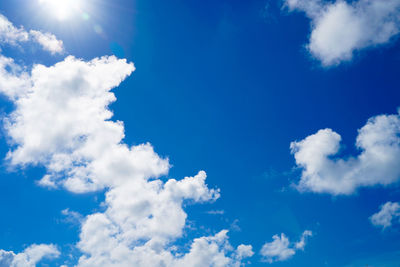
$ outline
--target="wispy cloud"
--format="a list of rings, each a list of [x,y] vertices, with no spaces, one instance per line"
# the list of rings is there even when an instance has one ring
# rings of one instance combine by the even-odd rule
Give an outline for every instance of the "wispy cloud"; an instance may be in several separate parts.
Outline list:
[[[55,35],[48,33],[44,33],[37,30],[33,30],[27,31],[22,27],[16,28],[7,18],[0,14],[0,43],[5,43],[11,45],[17,45],[20,43],[31,41],[36,42],[45,50],[51,53],[51,54],[62,53],[64,52],[63,42],[57,39]]]
[[[370,219],[371,222],[374,226],[386,228],[392,226],[393,221],[395,221],[399,222],[400,220],[400,204],[396,202],[387,202],[381,206],[379,212],[376,213],[371,216]]]

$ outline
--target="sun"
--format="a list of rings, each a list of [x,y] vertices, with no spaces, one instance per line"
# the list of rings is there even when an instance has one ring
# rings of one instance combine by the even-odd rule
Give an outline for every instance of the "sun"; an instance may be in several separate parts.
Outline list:
[[[65,20],[74,15],[75,15],[81,11],[81,4],[82,0],[39,0],[39,3],[52,15],[59,20]]]

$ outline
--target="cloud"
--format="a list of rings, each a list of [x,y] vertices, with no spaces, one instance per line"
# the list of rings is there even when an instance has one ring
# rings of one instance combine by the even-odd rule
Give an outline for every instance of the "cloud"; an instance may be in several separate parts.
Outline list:
[[[45,258],[50,258],[48,259],[57,258],[60,254],[57,248],[53,245],[47,245],[43,244],[39,245],[33,244],[20,253],[16,254],[12,251],[8,251],[0,250],[0,266],[19,267],[35,267],[38,262]]]
[[[110,90],[120,84],[134,69],[133,64],[113,57],[96,58],[88,63],[70,56],[64,60],[50,67],[35,65],[26,84],[30,86],[16,95],[11,94],[16,109],[5,119],[5,128],[8,134],[13,149],[8,153],[7,157],[11,165],[24,167],[28,165],[44,165],[49,171],[39,184],[51,186],[63,186],[70,191],[78,193],[97,190],[123,182],[126,176],[147,176],[155,177],[165,173],[169,167],[168,161],[159,158],[148,143],[131,148],[120,142],[124,136],[123,122],[114,122],[109,120],[113,113],[106,107],[115,100],[115,96]],[[17,80],[18,76],[8,75]],[[11,95],[5,90],[5,95]]]
[[[245,258],[250,257],[254,254],[251,246],[240,245],[235,251],[227,241],[227,232],[225,229],[214,236],[195,239],[188,253],[183,257],[176,260],[171,264],[167,264],[167,266],[175,266],[179,267],[194,266],[228,266],[237,267],[241,266],[241,260]],[[229,257],[225,256],[231,251],[231,256]]]
[[[238,246],[236,252],[238,260],[239,259],[247,258],[248,257],[252,257],[254,254],[253,250],[251,245],[243,245],[243,244]]]
[[[225,214],[225,211],[223,210],[210,210],[206,212],[207,214],[214,215],[221,215]]]
[[[63,53],[64,49],[62,41],[57,39],[55,35],[48,33],[44,33],[40,31],[35,30],[27,31],[22,27],[18,28],[13,25],[6,17],[0,14],[0,43],[12,45],[17,45],[20,43],[31,41],[37,42],[43,49],[53,54],[59,53]]]
[[[305,242],[307,237],[312,236],[312,231],[307,230],[302,233],[301,240],[295,243],[291,243],[284,233],[281,233],[281,235],[273,235],[273,241],[269,243],[265,243],[260,251],[261,256],[262,255],[264,260],[270,263],[287,260],[294,256],[297,250],[304,250],[306,242]]]
[[[52,54],[56,54],[57,53],[61,54],[64,50],[63,43],[62,41],[57,39],[55,35],[48,33],[44,33],[39,31],[33,30],[29,31],[30,35],[33,39],[34,40],[41,45],[44,50],[48,51]]]
[[[314,0],[286,0],[285,4],[291,12],[295,10],[305,12],[306,16],[311,19],[311,34],[307,48],[313,56],[322,62],[322,65],[327,66],[337,65],[342,62],[351,60],[356,52],[366,48],[371,48],[388,43],[399,33],[400,27],[400,0],[375,1],[371,0],[362,0],[347,2],[343,0],[330,1]]]
[[[84,220],[84,216],[79,213],[75,211],[72,211],[68,208],[61,211],[61,214],[65,216],[64,222],[74,224],[80,225]]]
[[[175,241],[183,237],[187,216],[183,208],[187,204],[210,202],[214,201],[220,197],[219,189],[207,188],[205,171],[199,171],[196,175],[177,180],[172,178],[160,179],[167,174],[171,166],[168,158],[159,157],[150,143],[130,146],[124,143],[124,122],[112,120],[113,112],[107,107],[117,99],[112,91],[135,70],[133,64],[113,56],[106,56],[86,61],[69,56],[52,66],[34,65],[30,71],[25,66],[18,66],[12,59],[4,57],[0,58],[0,70],[4,75],[0,80],[0,90],[14,105],[15,109],[4,118],[4,127],[9,138],[10,150],[7,155],[8,164],[14,168],[26,168],[30,166],[44,166],[47,172],[38,183],[41,187],[62,188],[74,193],[82,193],[105,190],[105,199],[102,205],[102,211],[87,215],[83,217],[66,209],[62,212],[68,217],[81,225],[78,246],[82,254],[76,266],[240,266],[243,259],[252,255],[251,246],[239,245],[236,250],[228,242],[227,230],[223,230],[215,235],[199,237],[189,242],[190,251],[175,246]]]
[[[157,245],[147,243],[141,246],[136,246],[132,249],[120,244],[115,247],[116,240],[109,240],[109,233],[99,236],[104,241],[113,243],[110,244],[103,244],[101,250],[96,249],[96,255],[88,257],[84,256],[80,258],[78,266],[162,266],[180,267],[193,266],[241,266],[241,262],[243,258],[251,257],[253,253],[250,246],[241,245],[235,250],[228,242],[227,230],[224,230],[213,236],[203,237],[194,239],[188,252],[183,254],[177,253],[171,249],[165,250],[161,248],[157,248]],[[108,231],[113,231],[113,229],[105,229]]]
[[[25,31],[23,27],[17,28],[10,22],[7,18],[0,14],[0,41],[1,43],[5,43],[13,45],[15,45],[20,42],[25,42],[29,40],[29,36],[28,32]]]
[[[335,195],[345,194],[348,195],[354,193],[356,189],[360,187],[380,185],[389,185],[398,182],[400,175],[400,114],[382,115],[370,118],[366,124],[358,132],[356,143],[356,147],[360,150],[360,154],[356,157],[333,157],[339,152],[341,139],[340,135],[329,129],[320,130],[315,134],[309,136],[303,140],[290,143],[290,147],[298,166],[303,169],[300,182],[296,187],[301,191],[309,191],[319,193],[327,193]]]
[[[388,202],[381,206],[379,212],[376,213],[371,216],[370,219],[371,222],[374,226],[386,228],[392,226],[392,221],[395,219],[400,219],[400,204],[396,202],[395,203],[391,202]]]
[[[273,237],[273,241],[269,243],[265,243],[262,248],[260,252],[263,257],[265,257],[265,260],[270,263],[277,261],[284,261],[290,258],[294,255],[295,255],[295,251],[293,248],[289,248],[290,242],[289,244],[289,239],[282,232],[281,236],[275,235]]]
[[[312,232],[309,230],[305,230],[307,231],[304,231],[302,235],[300,240],[299,241],[295,243],[295,248],[300,250],[304,250],[304,248],[306,244],[306,240],[307,238],[312,236]]]
[[[15,100],[17,96],[22,94],[26,92],[31,86],[31,82],[29,74],[25,72],[24,68],[16,64],[13,59],[5,57],[0,54],[0,91],[5,95],[9,97],[10,99]]]
[[[187,215],[182,208],[183,200],[190,200],[196,202],[201,202],[213,200],[219,196],[217,191],[207,189],[205,182],[205,173],[200,171],[198,175],[178,181],[171,179],[164,184],[159,180],[147,181],[140,179],[135,179],[128,181],[122,186],[118,186],[109,190],[106,194],[105,203],[107,207],[106,212],[89,215],[83,224],[78,246],[87,256],[83,256],[79,262],[80,266],[115,266],[119,262],[124,266],[159,266],[164,263],[168,266],[178,266],[172,262],[178,261],[173,256],[168,248],[172,241],[182,236]],[[152,264],[147,265],[149,256],[152,260]],[[116,258],[122,252],[125,257]],[[218,254],[222,253],[216,250],[211,250]],[[193,246],[202,241],[194,242]],[[221,238],[226,239],[225,233]],[[218,248],[217,244],[212,246]]]

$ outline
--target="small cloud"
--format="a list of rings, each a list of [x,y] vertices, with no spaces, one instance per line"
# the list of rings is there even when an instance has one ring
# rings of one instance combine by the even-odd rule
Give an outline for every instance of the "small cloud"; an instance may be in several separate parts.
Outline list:
[[[269,263],[288,260],[296,254],[296,250],[304,250],[306,243],[306,237],[312,236],[312,232],[306,229],[303,233],[299,241],[294,243],[291,243],[286,235],[282,232],[280,236],[275,234],[273,237],[273,242],[265,243],[261,250],[260,249],[260,253],[263,257],[263,260]]]
[[[295,244],[296,249],[304,250],[304,248],[306,244],[306,240],[307,238],[312,236],[312,232],[309,230],[305,230],[307,231],[304,231],[302,235],[300,240]]]
[[[238,246],[236,250],[236,258],[240,260],[244,258],[251,257],[254,255],[253,249],[251,245],[246,245],[242,244]]]
[[[395,202],[394,203],[389,201],[383,205],[380,206],[380,210],[376,213],[371,216],[370,219],[371,223],[375,226],[379,227],[383,227],[383,229],[388,228],[386,227],[391,227],[394,220],[400,218],[400,207],[399,203]]]
[[[48,51],[52,54],[62,53],[64,50],[63,43],[62,41],[57,39],[55,35],[48,33],[44,33],[39,31],[33,30],[32,29],[29,33],[35,41],[41,45],[44,50]]]
[[[231,230],[236,232],[240,232],[241,230],[240,226],[239,225],[239,221],[240,220],[236,219],[231,223],[230,228]]]
[[[356,52],[368,48],[372,48],[389,43],[400,31],[400,1],[372,1],[368,0],[348,1],[295,0],[286,0],[284,5],[290,12],[295,11],[299,11],[304,12],[311,21],[311,31],[309,42],[306,47],[309,52],[325,66],[335,66],[342,62],[351,60]]]
[[[223,210],[209,210],[211,211],[207,211],[206,213],[212,215],[222,215],[226,212]]]
[[[66,216],[65,217],[63,221],[67,223],[69,223],[75,225],[80,225],[82,224],[84,220],[84,216],[77,212],[69,210],[69,208],[68,208],[61,211],[62,215]]]

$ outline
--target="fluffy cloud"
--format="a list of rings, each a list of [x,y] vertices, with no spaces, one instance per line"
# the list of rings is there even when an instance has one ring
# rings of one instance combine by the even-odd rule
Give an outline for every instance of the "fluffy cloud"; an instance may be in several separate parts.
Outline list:
[[[346,157],[342,158],[334,157],[339,152],[341,136],[330,129],[321,130],[314,134],[309,136],[302,141],[292,142],[290,146],[291,150],[294,155],[297,165],[303,169],[301,179],[298,185],[298,189],[320,193],[329,193],[334,195],[345,194],[351,194],[359,187],[363,186],[388,185],[397,182],[400,177],[400,114],[382,115],[370,118],[365,126],[359,130],[356,142],[356,147],[362,152],[356,157]]]
[[[45,244],[38,245],[34,244],[25,249],[23,252],[16,254],[12,251],[8,251],[0,250],[0,266],[19,267],[35,267],[38,262],[45,258],[57,258],[60,254],[57,248],[53,245],[43,245]]]
[[[265,260],[271,263],[275,261],[284,261],[290,258],[294,255],[295,255],[295,249],[290,247],[289,248],[290,243],[288,238],[282,232],[281,236],[275,235],[273,237],[273,241],[269,243],[265,243],[262,248],[260,252],[260,253],[264,258],[265,256]]]
[[[174,179],[159,179],[167,174],[170,168],[169,160],[158,155],[149,143],[131,146],[124,143],[124,126],[122,122],[111,120],[113,114],[108,107],[116,98],[112,90],[135,70],[133,64],[113,56],[97,58],[90,61],[86,61],[70,56],[52,66],[34,65],[31,70],[18,66],[12,59],[4,57],[0,58],[0,73],[4,74],[0,80],[0,91],[13,102],[15,109],[4,119],[6,132],[9,138],[10,148],[7,158],[9,165],[18,168],[25,168],[32,165],[44,166],[47,172],[37,183],[42,186],[54,188],[62,188],[75,193],[81,193],[105,190],[105,200],[102,204],[103,211],[83,216],[65,209],[63,213],[71,221],[81,224],[80,240],[77,245],[82,253],[77,266],[240,266],[243,259],[253,255],[252,246],[240,245],[235,249],[229,243],[226,229],[213,236],[200,237],[193,240],[189,251],[175,246],[174,242],[183,236],[187,215],[182,206],[188,204],[215,201],[219,196],[219,190],[207,188],[205,171],[199,171],[196,175],[178,180]]]
[[[183,200],[190,200],[196,202],[210,201],[218,197],[218,192],[207,188],[204,182],[206,177],[204,172],[200,172],[198,175],[178,181],[171,179],[164,184],[159,180],[147,181],[140,179],[135,179],[128,181],[122,186],[118,186],[109,190],[106,195],[107,210],[103,213],[97,213],[88,216],[82,226],[78,247],[88,256],[81,257],[80,266],[160,266],[178,266],[172,263],[176,261],[171,253],[169,244],[174,240],[182,236],[187,215],[182,208]],[[217,239],[211,238],[212,250],[217,255],[223,253],[218,250],[220,242],[215,240],[226,240],[226,232]],[[193,249],[197,248],[197,244],[206,242],[201,239],[194,242]],[[192,256],[184,256],[185,261],[189,261]],[[120,259],[121,253],[126,256]],[[152,263],[147,262],[151,259]]]
[[[22,27],[18,28],[13,25],[7,18],[0,14],[0,43],[5,43],[11,45],[16,45],[19,43],[30,41],[30,40],[36,42],[41,45],[43,49],[51,53],[51,54],[62,53],[64,50],[62,41],[57,39],[53,34],[48,33],[44,33],[40,31],[32,30],[28,32]]]
[[[311,33],[309,43],[307,46],[312,55],[322,62],[324,66],[336,65],[343,61],[351,60],[355,52],[365,48],[378,46],[389,42],[399,33],[400,27],[400,0],[375,1],[371,0],[362,0],[347,2],[343,0],[332,1],[312,0],[286,0],[286,5],[290,11],[296,10],[303,11],[311,20]]]
[[[98,58],[87,62],[69,56],[65,60],[50,67],[39,65],[34,66],[29,76],[28,86],[17,95],[12,95],[16,109],[5,119],[5,127],[14,148],[9,152],[7,157],[12,165],[25,166],[29,164],[46,166],[48,173],[39,184],[46,185],[62,185],[72,192],[85,192],[100,189],[123,181],[125,177],[138,175],[155,177],[168,171],[168,162],[159,158],[148,144],[130,148],[120,142],[124,136],[123,123],[110,121],[112,114],[106,107],[115,100],[115,96],[110,90],[116,86],[134,70],[133,65],[113,57]],[[16,81],[18,76],[13,77]]]
[[[304,250],[306,242],[306,237],[312,236],[312,232],[306,229],[303,233],[299,241],[295,243],[291,243],[288,238],[285,234],[281,233],[281,235],[273,235],[273,241],[269,243],[265,243],[260,252],[266,262],[272,263],[278,261],[284,261],[289,259],[294,256],[297,250]]]
[[[385,228],[388,227],[392,226],[392,221],[395,219],[399,220],[400,218],[400,207],[399,203],[395,202],[396,203],[390,202],[386,203],[380,207],[380,211],[372,215],[370,218],[371,223],[376,226]]]
[[[243,244],[238,246],[236,251],[237,257],[239,260],[245,258],[253,256],[254,254],[253,250],[251,245],[243,245]]]

